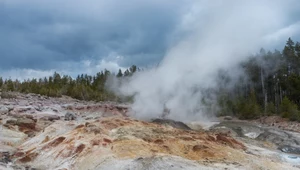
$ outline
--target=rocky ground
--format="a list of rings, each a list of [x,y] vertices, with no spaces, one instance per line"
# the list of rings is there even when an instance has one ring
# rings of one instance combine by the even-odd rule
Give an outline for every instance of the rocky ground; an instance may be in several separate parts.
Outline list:
[[[223,120],[205,131],[199,123],[179,122],[166,119],[156,119],[149,121],[137,120],[131,117],[129,105],[113,103],[100,103],[79,101],[68,97],[52,98],[31,94],[26,95],[15,93],[6,98],[0,100],[0,169],[68,170],[129,169],[298,169],[300,165],[299,149],[300,137],[296,128],[287,129],[292,123],[279,127],[283,120],[274,124],[270,121],[264,125],[259,122],[248,122],[236,120]]]

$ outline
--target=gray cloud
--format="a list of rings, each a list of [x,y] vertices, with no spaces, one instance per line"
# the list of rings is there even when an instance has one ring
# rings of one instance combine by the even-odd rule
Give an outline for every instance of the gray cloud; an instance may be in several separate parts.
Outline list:
[[[2,0],[0,4],[0,51],[1,59],[0,70],[20,69],[49,70],[63,70],[66,63],[71,63],[74,68],[68,67],[71,71],[83,61],[99,62],[122,55],[122,60],[117,60],[117,65],[125,67],[134,64],[141,66],[151,65],[159,63],[168,51],[175,45],[190,36],[195,36],[195,32],[197,37],[206,37],[207,22],[218,22],[225,24],[234,24],[226,22],[226,18],[216,18],[219,8],[214,8],[215,4],[229,3],[221,0],[217,0],[212,2],[204,0],[197,4],[198,0],[129,0],[125,1],[117,0],[91,0],[83,1],[66,0],[62,1],[58,0]],[[280,6],[285,14],[284,19],[279,15],[266,23],[272,25],[278,20],[284,21],[272,28],[268,28],[269,35],[266,35],[267,47],[281,47],[288,36],[300,37],[296,29],[300,9],[298,0],[288,0]],[[255,15],[260,15],[262,11],[249,11],[245,8],[245,12]],[[271,13],[274,2],[264,2],[271,7],[265,13]],[[255,28],[257,23],[249,23],[245,20],[244,25]],[[232,8],[225,5],[227,13],[231,10],[243,6],[237,6]],[[258,6],[250,9],[263,9]],[[214,34],[215,39],[218,39],[218,34]],[[203,31],[195,31],[197,29],[203,29]],[[85,71],[76,69],[80,73]],[[208,28],[213,30],[218,28]]]
[[[164,54],[169,43],[170,36],[173,32],[180,19],[181,14],[184,9],[184,2],[180,0],[172,1],[172,4],[167,1],[140,1],[136,0],[122,1],[113,0],[111,1],[98,1],[94,0],[82,1],[74,1],[68,0],[64,1],[52,0],[45,1],[31,0],[26,1],[18,0],[8,0],[0,3],[0,35],[2,40],[0,43],[1,60],[0,65],[2,69],[17,68],[49,69],[57,67],[57,63],[71,61],[79,61],[85,59],[100,59],[114,53],[124,56],[126,59],[123,64],[132,63],[131,58],[135,59],[138,63],[134,64],[144,65],[150,62],[158,62]],[[151,56],[151,60],[147,59],[143,60],[143,57]]]

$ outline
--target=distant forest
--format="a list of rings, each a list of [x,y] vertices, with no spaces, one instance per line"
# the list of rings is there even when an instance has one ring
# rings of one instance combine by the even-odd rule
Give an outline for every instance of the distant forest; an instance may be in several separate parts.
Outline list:
[[[251,119],[258,118],[262,116],[279,115],[294,121],[300,121],[300,42],[294,42],[290,37],[286,43],[282,52],[277,50],[273,51],[267,51],[263,49],[256,55],[251,56],[245,61],[241,62],[238,66],[242,73],[238,77],[232,78],[231,72],[222,70],[220,71],[217,79],[219,86],[217,89],[206,89],[206,93],[211,93],[215,95],[217,99],[218,110],[216,111],[218,115],[230,115],[238,117],[242,119]],[[124,72],[120,70],[116,75],[107,70],[102,71],[93,76],[85,74],[78,75],[75,79],[67,75],[62,75],[55,73],[51,76],[38,79],[32,79],[23,81],[0,78],[0,87],[3,92],[11,91],[15,91],[23,93],[34,93],[54,97],[58,97],[65,95],[81,100],[110,101],[119,101],[117,102],[132,101],[132,96],[118,96],[105,88],[105,83],[110,76],[115,76],[120,79],[132,76],[136,72],[141,71],[137,66],[133,65]],[[209,105],[203,97],[202,104]]]
[[[109,77],[114,76],[118,78],[126,77],[131,76],[138,70],[137,66],[133,65],[123,73],[120,68],[119,71],[116,75],[107,70],[102,71],[93,76],[85,74],[78,75],[76,79],[72,78],[71,76],[65,75],[61,75],[56,72],[51,76],[38,79],[34,78],[22,81],[16,80],[7,79],[3,80],[0,76],[0,87],[4,93],[4,95],[8,93],[4,92],[14,91],[24,93],[33,93],[47,96],[52,97],[60,97],[63,95],[69,96],[81,100],[109,101],[117,101],[121,102],[123,100],[127,101],[131,99],[130,97],[124,97],[118,96],[106,88],[106,82]],[[8,96],[1,96],[4,97],[10,97]]]

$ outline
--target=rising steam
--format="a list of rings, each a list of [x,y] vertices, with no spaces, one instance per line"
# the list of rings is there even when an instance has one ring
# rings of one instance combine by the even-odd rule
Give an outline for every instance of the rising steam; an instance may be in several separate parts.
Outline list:
[[[209,112],[214,113],[214,110],[207,110],[207,106],[203,105],[203,101],[209,102],[214,106],[214,96],[205,96],[205,89],[216,87],[218,85],[215,80],[216,73],[221,68],[228,70],[250,54],[258,51],[260,47],[264,46],[269,33],[280,29],[280,25],[285,21],[286,14],[284,12],[285,4],[281,1],[257,1],[221,0],[217,1],[201,1],[194,4],[187,12],[178,28],[177,33],[186,36],[171,47],[161,62],[158,67],[138,73],[131,77],[129,82],[122,85],[120,89],[121,93],[127,95],[134,95],[134,103],[132,107],[138,118],[151,118],[160,117],[165,108],[171,109],[168,118],[179,120],[201,120]],[[239,74],[235,71],[230,71],[230,75]]]

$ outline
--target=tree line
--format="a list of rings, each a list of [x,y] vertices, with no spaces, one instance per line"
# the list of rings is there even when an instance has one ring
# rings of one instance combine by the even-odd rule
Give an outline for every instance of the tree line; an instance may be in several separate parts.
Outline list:
[[[14,91],[24,93],[33,93],[47,96],[52,97],[62,97],[60,96],[65,95],[81,100],[107,101],[128,101],[131,97],[118,96],[111,91],[106,88],[106,83],[109,77],[115,76],[118,78],[133,76],[132,75],[136,72],[141,70],[134,65],[122,72],[121,68],[116,75],[108,70],[101,71],[93,76],[85,74],[78,75],[75,79],[67,75],[61,75],[56,72],[51,76],[38,79],[34,78],[22,81],[9,79],[4,80],[0,76],[0,88],[5,92],[10,91]]]

